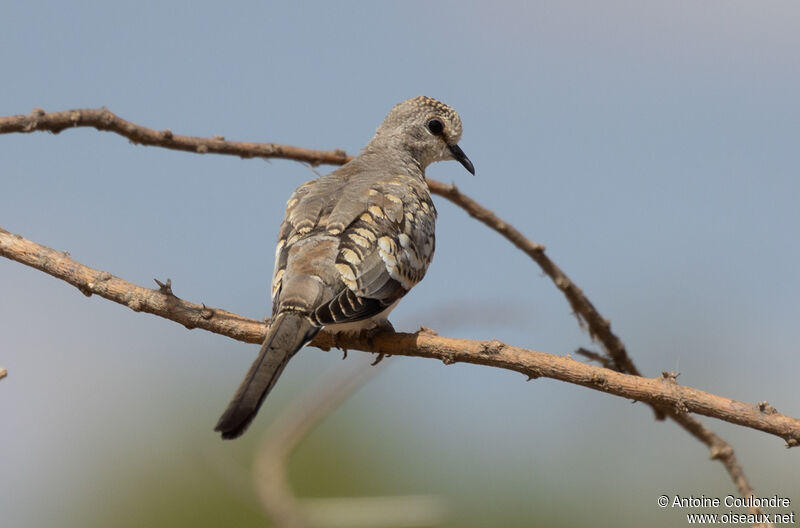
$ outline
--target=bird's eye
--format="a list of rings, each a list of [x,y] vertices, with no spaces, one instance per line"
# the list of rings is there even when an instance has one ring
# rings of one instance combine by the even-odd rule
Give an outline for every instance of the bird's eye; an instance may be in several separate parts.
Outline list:
[[[435,135],[438,136],[443,134],[444,128],[442,121],[436,118],[434,118],[428,121],[427,126],[430,132]]]

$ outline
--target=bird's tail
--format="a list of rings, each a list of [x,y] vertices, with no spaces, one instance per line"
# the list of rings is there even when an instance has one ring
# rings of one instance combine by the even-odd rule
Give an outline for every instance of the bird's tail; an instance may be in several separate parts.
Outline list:
[[[232,439],[244,434],[257,413],[261,405],[281,374],[287,363],[296,352],[316,335],[319,329],[311,323],[307,317],[297,312],[282,312],[273,319],[267,336],[257,357],[216,426],[214,430],[221,433],[223,439]]]

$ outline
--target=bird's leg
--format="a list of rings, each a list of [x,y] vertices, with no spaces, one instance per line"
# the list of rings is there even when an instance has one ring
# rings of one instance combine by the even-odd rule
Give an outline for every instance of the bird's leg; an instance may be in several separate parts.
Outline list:
[[[370,347],[371,348],[375,348],[374,338],[378,335],[384,332],[388,332],[395,333],[395,330],[393,326],[387,319],[382,319],[384,320],[375,321],[373,326],[370,327],[361,331],[361,337],[366,340]],[[379,352],[377,357],[371,365],[376,365],[385,358],[387,354]]]

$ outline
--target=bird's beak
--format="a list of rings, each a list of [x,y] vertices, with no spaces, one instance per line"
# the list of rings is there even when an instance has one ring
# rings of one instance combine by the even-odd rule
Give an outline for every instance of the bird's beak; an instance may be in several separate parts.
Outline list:
[[[472,163],[460,147],[456,144],[452,145],[448,145],[448,147],[453,156],[453,158],[461,163],[467,171],[468,170],[471,174],[475,175],[475,169]]]

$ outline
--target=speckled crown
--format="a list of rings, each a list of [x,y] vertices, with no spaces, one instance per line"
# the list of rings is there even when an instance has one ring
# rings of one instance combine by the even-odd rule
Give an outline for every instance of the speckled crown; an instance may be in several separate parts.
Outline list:
[[[462,126],[460,117],[456,111],[444,103],[433,98],[425,96],[418,96],[399,103],[393,107],[380,127],[379,131],[383,128],[393,128],[399,125],[401,126],[411,121],[420,114],[424,114],[425,118],[430,117],[426,114],[434,114],[443,118],[451,124],[452,135],[456,141],[461,136]]]

